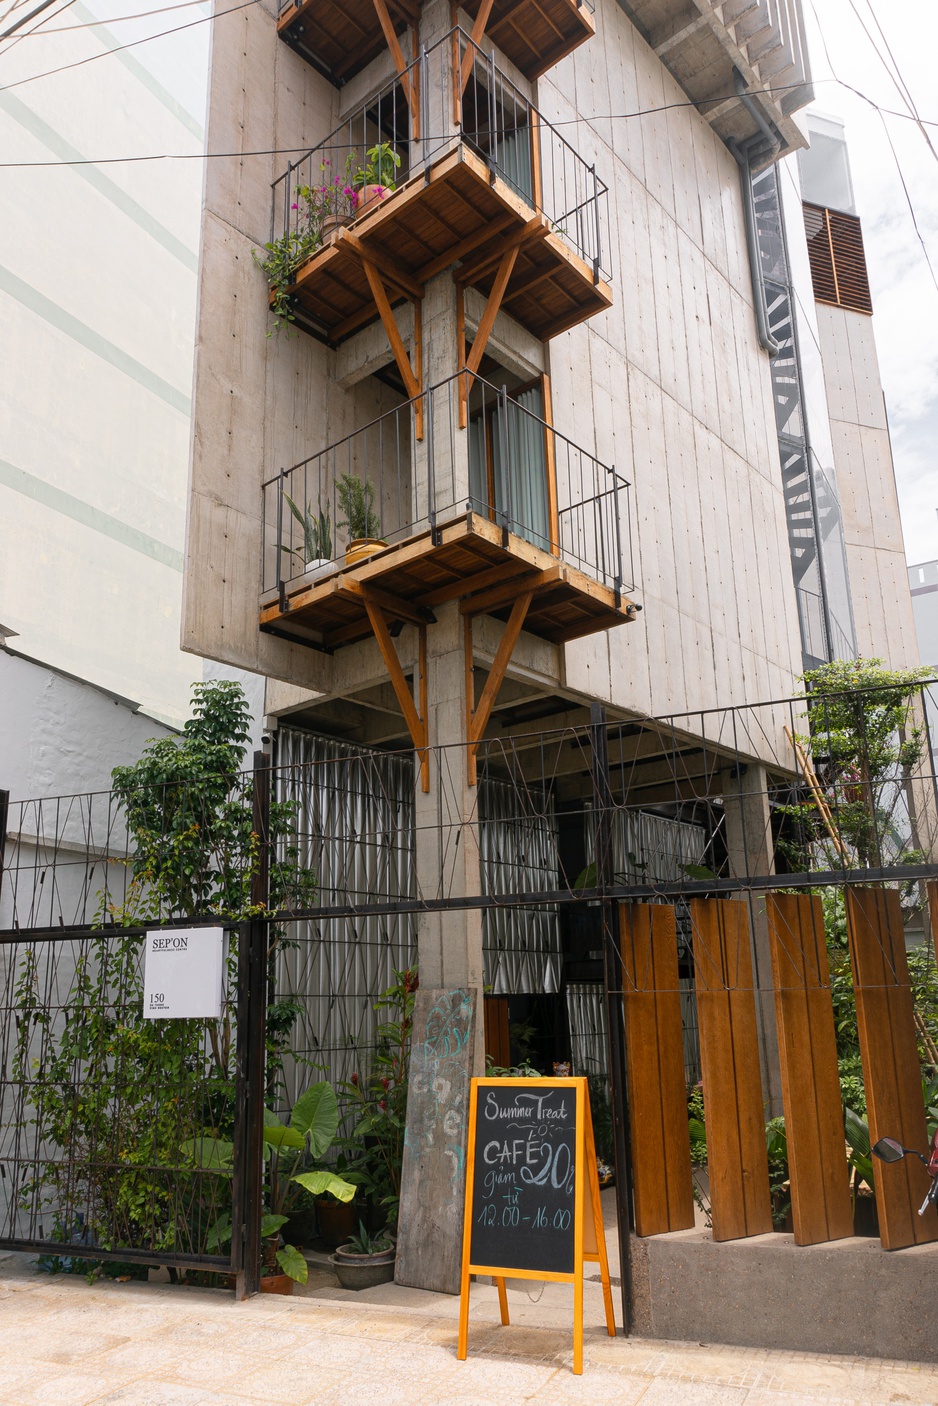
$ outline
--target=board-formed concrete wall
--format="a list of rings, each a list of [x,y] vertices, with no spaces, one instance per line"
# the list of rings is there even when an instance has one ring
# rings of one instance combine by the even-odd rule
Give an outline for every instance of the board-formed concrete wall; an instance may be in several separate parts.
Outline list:
[[[631,523],[640,616],[638,623],[558,649],[530,640],[539,662],[528,664],[558,687],[650,714],[789,695],[801,664],[767,361],[756,336],[736,162],[614,1],[599,0],[595,36],[529,89],[540,109],[608,185],[614,307],[549,344],[555,426],[632,481]],[[370,378],[343,390],[357,356],[353,341],[334,352],[304,335],[267,338],[266,280],[251,258],[269,236],[270,183],[287,165],[285,155],[210,162],[205,193],[183,647],[314,690],[329,691],[337,663],[258,631],[261,481],[362,425],[393,402],[393,394]],[[208,148],[217,151],[296,151],[322,139],[390,70],[387,54],[339,92],[277,38],[273,5],[264,0],[214,26]],[[363,683],[381,675],[378,651],[367,643],[342,652],[342,670],[358,670]],[[494,335],[509,345],[514,329],[501,314]],[[362,332],[361,363],[373,356],[374,331]],[[431,383],[456,370],[454,365],[427,367]],[[526,636],[515,660],[525,667]],[[669,111],[624,116],[670,104]]]
[[[836,470],[843,514],[846,550],[858,650],[863,657],[882,657],[891,668],[911,668],[920,663],[885,406],[875,344],[873,320],[868,315],[817,303],[816,308]]]

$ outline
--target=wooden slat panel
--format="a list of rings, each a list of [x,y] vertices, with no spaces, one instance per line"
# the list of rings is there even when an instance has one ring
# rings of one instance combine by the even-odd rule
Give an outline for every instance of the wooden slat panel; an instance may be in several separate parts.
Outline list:
[[[807,1245],[852,1236],[853,1227],[827,952],[821,898],[806,895],[772,894],[766,900],[791,1187],[793,1228],[796,1244]]]
[[[900,899],[895,889],[847,888],[846,909],[855,989],[859,1040],[866,1092],[871,1144],[886,1135],[897,1139],[908,1147],[923,1151],[928,1144]],[[938,1218],[931,1214],[920,1218],[916,1213],[928,1188],[928,1177],[922,1164],[913,1157],[891,1165],[873,1160],[881,1241],[884,1248],[895,1249],[938,1239]]]
[[[623,991],[636,1231],[641,1237],[693,1227],[695,1220],[686,1099],[675,918],[672,906],[634,903],[620,905],[620,937],[623,966]]]
[[[734,900],[696,899],[690,903],[704,1101],[706,1118],[713,1239],[726,1240],[772,1232],[772,1225],[758,1039],[747,904]]]
[[[485,1054],[498,1068],[507,1068],[511,1065],[509,1027],[509,1000],[507,996],[494,996],[486,995],[484,999],[484,1036]]]

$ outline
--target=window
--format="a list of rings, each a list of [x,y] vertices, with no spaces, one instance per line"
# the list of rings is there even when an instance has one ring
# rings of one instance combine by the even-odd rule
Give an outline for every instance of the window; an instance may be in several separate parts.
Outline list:
[[[544,377],[511,388],[504,373],[496,385],[476,380],[470,394],[469,440],[470,490],[474,507],[493,521],[545,551],[556,552],[557,535],[552,435],[549,425],[549,398]]]

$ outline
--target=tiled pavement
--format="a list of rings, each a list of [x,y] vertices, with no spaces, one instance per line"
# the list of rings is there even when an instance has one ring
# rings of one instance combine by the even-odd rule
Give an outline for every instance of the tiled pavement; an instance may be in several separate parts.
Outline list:
[[[480,1285],[475,1295],[469,1360],[456,1361],[454,1300],[385,1287],[381,1302],[339,1297],[322,1275],[301,1298],[262,1297],[237,1305],[229,1292],[103,1280],[91,1287],[80,1277],[36,1275],[20,1257],[0,1258],[0,1402],[57,1406],[248,1406],[252,1403],[330,1406],[566,1406],[578,1403],[655,1406],[881,1406],[896,1402],[938,1406],[938,1368],[916,1364],[608,1337],[596,1326],[588,1330],[583,1377],[571,1376],[569,1321],[556,1297],[549,1306],[519,1287],[512,1291],[513,1327],[499,1328],[492,1288]],[[600,1322],[591,1294],[587,1318]]]

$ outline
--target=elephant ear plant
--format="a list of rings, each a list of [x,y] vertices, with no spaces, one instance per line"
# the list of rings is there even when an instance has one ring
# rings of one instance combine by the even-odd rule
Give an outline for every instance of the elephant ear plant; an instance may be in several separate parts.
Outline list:
[[[318,1166],[336,1139],[339,1118],[336,1094],[327,1080],[310,1086],[296,1101],[287,1124],[272,1110],[264,1109],[265,1126],[263,1132],[267,1163],[267,1205],[261,1221],[261,1236],[265,1243],[264,1262],[266,1271],[274,1272],[274,1265],[296,1282],[305,1283],[308,1275],[307,1263],[298,1249],[289,1244],[279,1245],[280,1233],[301,1188],[314,1196],[332,1196],[343,1202],[350,1202],[356,1194],[357,1187],[326,1167]],[[230,1169],[233,1153],[232,1144],[222,1144],[211,1138],[202,1138],[196,1150],[202,1165]],[[231,1216],[226,1212],[209,1231],[206,1243],[208,1250],[216,1249],[231,1240]]]

